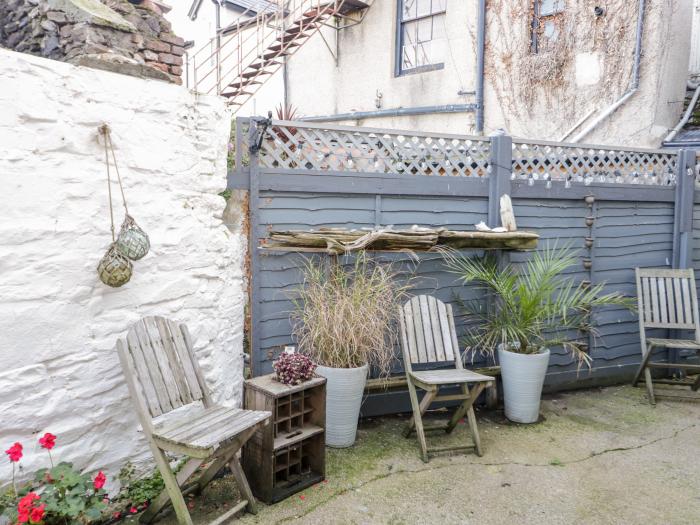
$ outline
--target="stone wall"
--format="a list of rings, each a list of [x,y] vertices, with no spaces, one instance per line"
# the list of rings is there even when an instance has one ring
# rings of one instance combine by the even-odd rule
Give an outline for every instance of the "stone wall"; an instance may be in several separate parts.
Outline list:
[[[163,17],[160,6],[150,0],[134,4],[126,0],[105,0],[103,4],[97,0],[3,0],[0,4],[0,46],[13,50],[78,64],[101,68],[133,75],[167,80],[180,84],[183,70],[184,40],[172,33],[170,23]]]
[[[90,472],[105,468],[110,480],[128,459],[145,468],[151,461],[131,404],[115,350],[116,339],[124,336],[130,324],[147,315],[163,315],[188,324],[207,383],[219,403],[240,404],[242,380],[243,274],[244,236],[223,225],[224,199],[217,194],[226,186],[226,162],[230,117],[221,98],[194,94],[174,84],[130,77],[0,49],[0,193],[4,198],[0,211],[0,452],[17,440],[25,445],[22,476],[28,476],[47,461],[35,440],[46,431],[58,435],[53,461],[69,461]],[[97,129],[104,121],[110,125],[130,212],[151,238],[151,252],[135,264],[130,283],[112,290],[100,282],[95,269],[110,241],[109,214],[103,147],[97,142]],[[10,462],[0,460],[0,487],[10,481]],[[115,200],[116,221],[122,221],[122,208]]]

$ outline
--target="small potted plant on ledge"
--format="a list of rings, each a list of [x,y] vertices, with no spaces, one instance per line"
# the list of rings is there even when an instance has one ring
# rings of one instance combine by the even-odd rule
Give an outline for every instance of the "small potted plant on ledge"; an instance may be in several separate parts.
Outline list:
[[[396,270],[391,265],[372,262],[364,252],[360,252],[352,263],[345,266],[334,258],[310,259],[303,267],[304,282],[294,298],[293,329],[300,350],[318,364],[316,373],[326,378],[326,445],[334,447],[349,447],[355,442],[359,414],[366,382],[370,367],[382,377],[388,377],[397,341],[396,323],[399,305],[405,300],[408,285],[399,283]]]
[[[591,308],[615,304],[630,309],[634,306],[630,299],[616,293],[602,294],[605,282],[591,286],[587,283],[574,284],[574,279],[563,273],[579,262],[570,248],[548,248],[543,251],[537,252],[521,267],[509,264],[500,267],[495,257],[468,258],[450,250],[443,251],[448,269],[458,275],[464,284],[473,283],[494,297],[494,301],[483,301],[463,304],[467,313],[475,322],[474,327],[467,330],[468,348],[493,356],[497,351],[503,385],[505,414],[509,420],[521,423],[532,423],[538,420],[541,395],[552,347],[561,346],[577,360],[579,367],[585,364],[589,367],[592,361],[580,336],[588,332],[597,335],[590,323]]]

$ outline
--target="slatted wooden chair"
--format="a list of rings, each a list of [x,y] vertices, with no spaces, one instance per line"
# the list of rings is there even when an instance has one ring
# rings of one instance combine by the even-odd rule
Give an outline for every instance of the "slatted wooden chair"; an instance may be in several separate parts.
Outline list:
[[[651,362],[652,350],[658,348],[700,350],[700,321],[698,315],[697,295],[693,269],[646,269],[636,268],[636,279],[642,360],[633,382],[636,387],[644,374],[650,404],[655,404],[654,384],[681,384],[689,386],[695,392],[700,386],[700,374],[695,380],[685,381],[652,378],[651,370],[660,368],[700,372],[700,365],[666,362]],[[671,339],[646,337],[646,329],[690,330],[694,332],[693,339]]]
[[[422,295],[414,297],[399,309],[400,323],[400,333],[408,387],[413,413],[405,432],[406,438],[415,430],[419,441],[422,461],[428,462],[430,455],[446,452],[475,449],[479,457],[483,454],[474,411],[473,404],[483,390],[494,378],[464,369],[456,335],[452,307],[431,296]],[[444,429],[448,434],[452,431],[466,413],[473,441],[471,445],[452,447],[428,447],[425,435],[426,430]],[[462,401],[447,424],[427,427],[423,423],[422,417],[433,402],[450,401]],[[453,366],[448,369],[424,370],[413,370],[413,365],[431,365],[440,363]],[[461,394],[439,395],[439,391],[442,386],[459,385]],[[416,388],[424,389],[425,393],[419,404]]]
[[[190,335],[184,323],[179,325],[162,317],[147,317],[132,325],[125,339],[117,341],[118,354],[139,419],[166,488],[150,505],[140,520],[150,522],[171,500],[179,525],[193,524],[182,493],[188,480],[204,462],[208,463],[198,481],[186,488],[203,488],[226,465],[230,467],[244,499],[212,523],[219,524],[231,519],[236,513],[244,509],[256,513],[255,501],[236,454],[258,428],[269,423],[270,412],[245,410],[214,405],[193,351]],[[166,452],[189,456],[188,460],[176,475],[171,469]],[[187,405],[192,405],[185,415],[171,412]]]

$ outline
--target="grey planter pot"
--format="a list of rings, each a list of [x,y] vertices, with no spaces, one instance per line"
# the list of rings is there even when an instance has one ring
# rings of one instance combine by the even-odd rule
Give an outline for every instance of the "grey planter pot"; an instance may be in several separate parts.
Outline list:
[[[316,370],[317,374],[327,379],[326,390],[326,430],[325,437],[327,446],[341,448],[352,446],[355,442],[359,415],[368,373],[368,365],[357,368],[333,368],[318,366]]]
[[[504,395],[505,415],[509,420],[520,423],[533,423],[538,420],[542,390],[551,352],[547,348],[538,354],[521,354],[504,350],[503,345],[499,345],[498,352]]]

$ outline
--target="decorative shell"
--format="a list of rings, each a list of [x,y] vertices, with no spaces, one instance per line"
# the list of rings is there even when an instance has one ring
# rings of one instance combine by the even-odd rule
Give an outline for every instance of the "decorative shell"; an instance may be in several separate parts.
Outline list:
[[[127,214],[124,219],[118,237],[116,241],[116,245],[119,251],[126,257],[132,260],[138,260],[144,257],[148,252],[150,248],[150,242],[147,234],[139,227],[131,216]]]
[[[126,284],[130,279],[132,275],[132,263],[116,248],[116,243],[112,243],[98,265],[97,271],[101,281],[108,286],[116,288]]]

